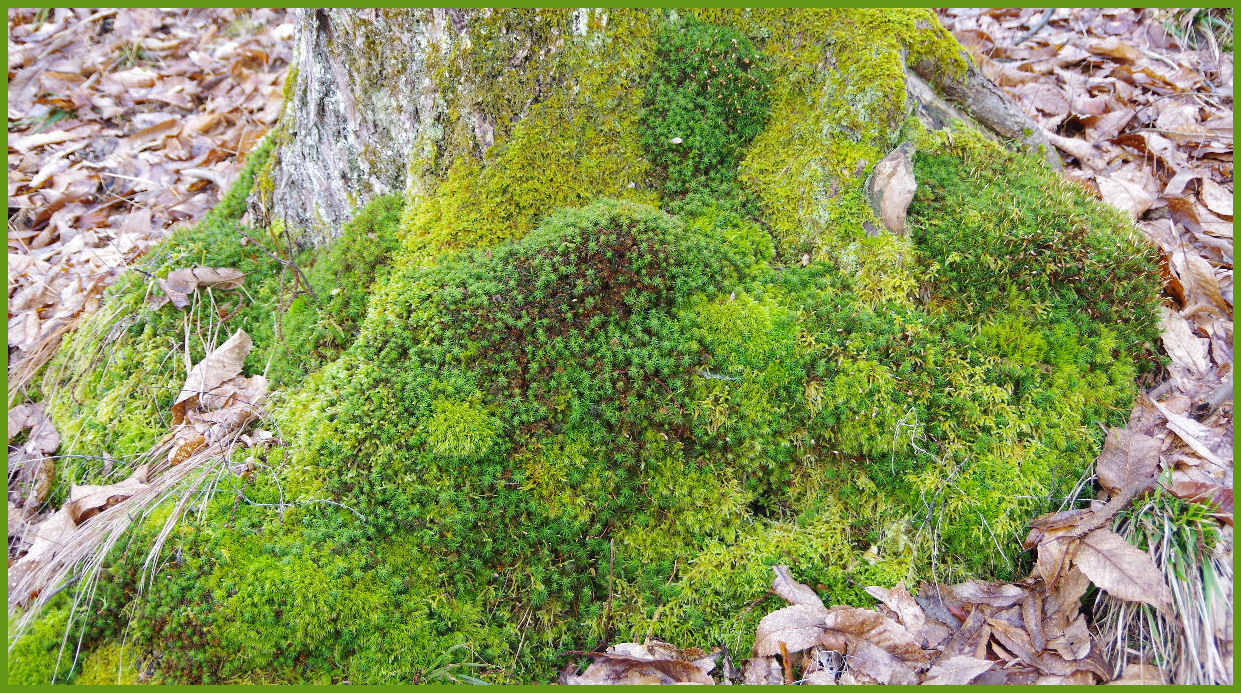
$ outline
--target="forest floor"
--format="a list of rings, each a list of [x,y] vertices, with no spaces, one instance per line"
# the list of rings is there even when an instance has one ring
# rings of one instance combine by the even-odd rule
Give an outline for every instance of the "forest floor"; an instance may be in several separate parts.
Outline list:
[[[1232,15],[1192,10],[1024,10],[941,10],[940,17],[989,76],[1027,110],[1063,155],[1066,174],[1130,215],[1159,251],[1165,290],[1161,341],[1171,363],[1138,399],[1128,430],[1111,432],[1098,464],[1096,497],[1112,500],[1037,520],[1027,546],[1039,555],[1035,576],[1015,585],[966,584],[936,594],[937,616],[924,586],[916,602],[904,588],[871,592],[885,605],[878,611],[826,607],[779,571],[772,588],[793,605],[764,618],[756,654],[742,669],[750,682],[790,682],[794,677],[785,630],[794,616],[843,640],[854,654],[847,675],[859,680],[902,680],[905,670],[942,683],[1110,680],[1118,671],[1108,663],[1141,654],[1117,651],[1118,633],[1135,627],[1120,602],[1101,599],[1091,617],[1094,637],[1105,650],[1041,633],[1043,628],[1072,632],[1087,621],[1064,598],[1076,567],[1117,594],[1148,588],[1162,595],[1163,579],[1152,587],[1142,565],[1107,577],[1090,565],[1089,554],[1126,558],[1125,550],[1105,547],[1113,526],[1133,543],[1136,527],[1115,521],[1116,513],[1156,479],[1166,495],[1206,504],[1219,538],[1209,558],[1213,564],[1231,566],[1232,488]],[[9,11],[9,433],[51,427],[24,395],[26,384],[126,267],[177,224],[192,223],[213,206],[240,170],[242,158],[279,118],[292,46],[292,16],[267,10],[55,10]],[[1162,674],[1144,665],[1127,668],[1125,679],[1171,678],[1183,682],[1231,681],[1231,571],[1222,597],[1199,604],[1170,580],[1182,635],[1159,629],[1177,619],[1150,621],[1167,640]],[[692,680],[708,675],[698,667],[699,655],[648,643],[617,646],[578,676],[584,682]],[[31,480],[13,472],[25,458],[52,459],[59,439],[54,430],[32,431],[23,447],[10,449],[10,488]],[[836,679],[841,665],[823,646],[811,643],[798,664],[799,680]],[[958,653],[925,672],[917,665],[938,641]],[[876,633],[875,615],[883,616],[888,639],[858,648],[861,629]],[[1153,544],[1148,554],[1158,569],[1172,570]],[[1201,648],[1210,661],[1190,658],[1188,647]]]

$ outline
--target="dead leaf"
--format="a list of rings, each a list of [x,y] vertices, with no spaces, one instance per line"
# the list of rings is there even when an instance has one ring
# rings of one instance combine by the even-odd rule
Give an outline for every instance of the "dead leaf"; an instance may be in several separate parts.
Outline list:
[[[966,685],[983,673],[989,670],[994,666],[994,662],[963,655],[946,658],[927,671],[926,678],[922,683],[926,685]]]
[[[1106,39],[1087,41],[1084,46],[1091,53],[1130,62],[1137,60],[1141,57],[1140,50],[1118,38],[1106,38]]]
[[[964,602],[976,604],[986,604],[1000,608],[1006,608],[1016,605],[1025,597],[1026,591],[1016,585],[972,580],[956,585],[952,585],[950,589],[957,598]]]
[[[1154,406],[1168,420],[1168,428],[1195,451],[1205,459],[1223,467],[1230,467],[1232,456],[1231,446],[1226,444],[1208,427],[1192,419],[1174,412],[1162,403],[1154,401]],[[1213,444],[1218,450],[1212,449]]]
[[[1172,596],[1161,572],[1148,555],[1127,542],[1119,535],[1109,529],[1099,528],[1080,539],[1073,562],[1096,586],[1119,599],[1150,604],[1171,617]]]
[[[70,488],[68,499],[64,507],[77,525],[81,524],[97,514],[116,504],[129,498],[144,487],[147,482],[148,466],[142,465],[123,481],[109,485],[75,485]]]
[[[562,672],[559,683],[567,685],[698,684],[715,684],[709,674],[719,656],[719,651],[705,655],[701,650],[680,651],[666,643],[653,642],[647,644],[621,643],[608,648],[606,652],[575,652],[571,654],[589,657],[594,660],[581,675],[575,675],[570,671]]]
[[[821,603],[817,606],[797,604],[777,610],[763,617],[757,627],[754,648],[755,655],[761,657],[773,656],[781,653],[781,643],[789,654],[805,650],[819,643],[826,627],[827,610]]]
[[[1232,210],[1233,206],[1232,193],[1213,181],[1208,177],[1203,177],[1200,198],[1205,206],[1214,213],[1231,220],[1233,215]]]
[[[158,281],[161,287],[173,304],[182,309],[187,308],[190,302],[188,295],[200,288],[236,289],[240,287],[245,274],[235,269],[197,266],[190,268],[183,268],[170,272],[166,278]]]
[[[1208,348],[1208,340],[1199,338],[1194,335],[1187,321],[1179,315],[1165,307],[1161,309],[1162,314],[1161,325],[1161,339],[1173,363],[1180,365],[1198,377],[1205,377],[1210,369],[1207,356]]]
[[[186,408],[197,406],[201,395],[210,393],[223,383],[239,375],[246,356],[252,347],[252,341],[243,329],[237,331],[223,344],[192,369],[181,391],[172,405],[173,424],[178,425],[186,421]]]
[[[746,685],[780,685],[784,683],[782,667],[774,657],[755,657],[746,660],[742,671],[742,683]]]
[[[1146,664],[1131,664],[1126,665],[1122,676],[1110,682],[1109,685],[1162,685],[1167,683],[1161,671],[1156,667]]]
[[[823,603],[814,590],[807,585],[797,582],[791,575],[787,566],[778,565],[773,567],[776,577],[773,581],[771,589],[779,596],[791,604],[823,608]]]
[[[1100,485],[1115,497],[1123,491],[1140,491],[1154,486],[1156,470],[1159,462],[1160,443],[1152,437],[1125,429],[1112,428],[1108,433],[1096,465],[1096,472]]]
[[[865,588],[866,592],[883,603],[897,615],[898,622],[907,628],[915,636],[921,633],[926,624],[926,617],[924,611],[917,603],[901,581],[894,588],[888,589],[873,586]]]
[[[861,673],[881,684],[890,685],[911,685],[917,683],[915,672],[900,659],[888,651],[865,639],[859,639],[850,651],[846,661],[846,669],[854,674]]]

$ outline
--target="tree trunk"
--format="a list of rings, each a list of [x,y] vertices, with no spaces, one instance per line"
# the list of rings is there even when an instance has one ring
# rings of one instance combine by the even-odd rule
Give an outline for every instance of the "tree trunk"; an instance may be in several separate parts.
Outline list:
[[[272,160],[257,183],[250,206],[256,221],[280,220],[301,245],[322,245],[335,236],[360,205],[379,194],[418,191],[444,173],[454,157],[464,154],[482,160],[487,149],[508,135],[533,106],[557,93],[579,91],[586,82],[613,79],[615,88],[642,89],[641,75],[586,75],[548,58],[581,50],[593,41],[616,41],[618,24],[629,29],[658,20],[656,13],[643,11],[430,10],[306,9],[298,10],[294,70]],[[868,140],[889,149],[900,126],[900,111],[914,110],[922,121],[936,130],[960,119],[996,138],[1041,149],[1052,166],[1060,162],[1035,123],[979,72],[962,49],[927,15],[904,37],[903,53],[917,56],[900,76],[907,94],[886,113],[865,113],[884,130]],[[780,26],[781,10],[727,13],[740,26]],[[834,36],[852,33],[859,44],[871,41],[863,27],[852,28],[849,11],[834,13],[828,32]],[[844,52],[825,46],[820,64],[843,75],[866,68],[842,60]],[[819,75],[819,89],[861,87]],[[766,43],[781,47],[789,37],[772,36]],[[640,41],[634,41],[632,50],[650,50]],[[862,168],[872,167],[878,157],[868,157]],[[440,162],[428,172],[427,161]]]

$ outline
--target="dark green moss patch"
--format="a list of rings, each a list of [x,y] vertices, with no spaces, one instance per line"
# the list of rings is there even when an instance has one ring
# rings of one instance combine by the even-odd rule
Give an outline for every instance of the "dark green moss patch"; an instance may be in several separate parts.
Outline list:
[[[665,194],[676,197],[692,191],[721,192],[732,186],[744,148],[760,131],[766,119],[769,76],[763,64],[764,59],[745,36],[736,31],[687,17],[678,23],[665,23],[657,35],[654,62],[645,91],[640,124],[643,150],[655,166]]]

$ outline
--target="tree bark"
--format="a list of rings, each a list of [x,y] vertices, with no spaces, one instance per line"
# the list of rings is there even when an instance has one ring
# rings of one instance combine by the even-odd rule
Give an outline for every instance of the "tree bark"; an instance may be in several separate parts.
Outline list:
[[[277,132],[273,159],[256,187],[250,206],[260,220],[280,219],[302,245],[319,245],[334,237],[359,205],[375,196],[405,189],[409,157],[421,135],[437,121],[441,108],[427,71],[427,54],[435,46],[445,46],[452,29],[445,10],[299,9],[297,15],[292,85]]]
[[[482,106],[472,113],[452,113],[453,96],[438,91],[433,62],[469,40],[468,25],[488,12],[463,10],[385,10],[343,9],[298,10],[291,84],[271,162],[259,178],[250,201],[251,216],[259,223],[279,219],[300,246],[321,245],[333,239],[359,206],[377,195],[414,189],[420,184],[415,158],[436,144],[447,129],[464,123],[478,158],[493,142],[501,125],[489,121]],[[1060,161],[1036,124],[1018,106],[984,76],[967,58],[969,65],[963,74],[925,60],[909,66],[906,78],[908,99],[923,122],[936,130],[960,119],[1001,140],[1010,140],[1041,150],[1051,165],[1058,166]],[[583,14],[572,14],[565,33],[590,33]],[[539,45],[540,37],[524,37],[530,51],[556,50],[556,43]],[[527,56],[518,55],[514,64],[501,67],[520,71]],[[540,87],[531,88],[527,103],[538,101]],[[463,75],[454,90],[473,76]]]

